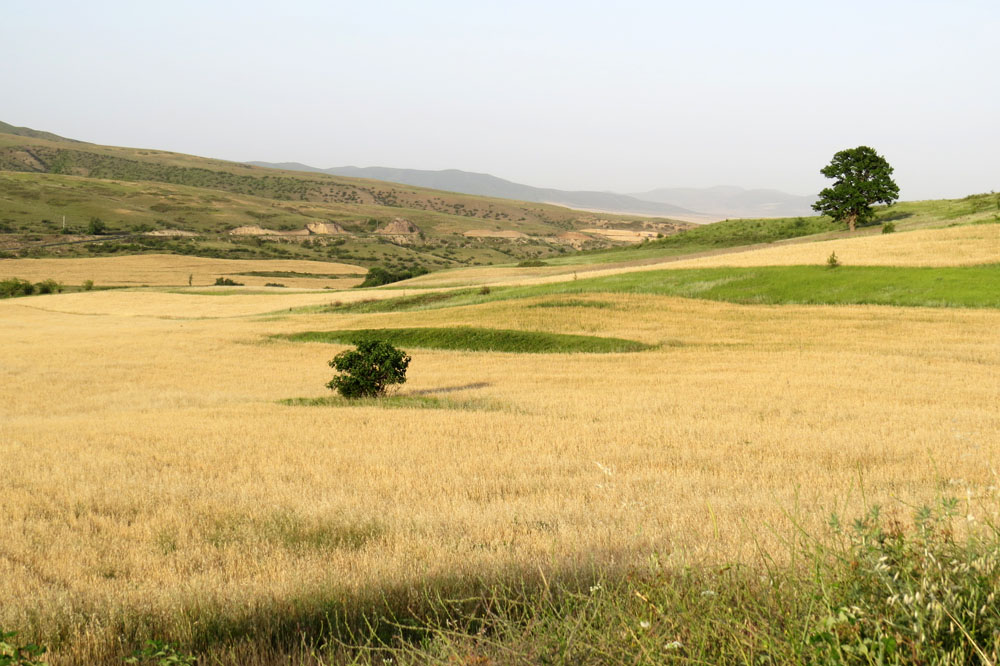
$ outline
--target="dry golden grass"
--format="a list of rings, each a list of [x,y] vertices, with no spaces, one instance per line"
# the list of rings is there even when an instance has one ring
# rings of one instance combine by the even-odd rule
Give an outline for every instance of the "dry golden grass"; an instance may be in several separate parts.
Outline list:
[[[506,285],[558,282],[573,276],[596,277],[627,272],[681,268],[703,268],[723,266],[741,267],[779,265],[823,265],[833,251],[844,265],[901,266],[965,266],[1000,262],[1000,224],[978,224],[939,229],[923,229],[892,234],[866,234],[851,238],[839,238],[817,241],[798,239],[776,243],[772,246],[746,250],[739,248],[721,250],[708,256],[687,259],[683,256],[665,256],[660,259],[616,264],[589,264],[499,268],[477,267],[431,273],[408,281],[408,285],[427,287],[452,287],[471,284]]]
[[[859,507],[861,480],[869,501],[925,499],[943,491],[992,493],[1000,439],[999,312],[858,307],[753,307],[637,295],[581,296],[614,304],[614,308],[532,308],[529,300],[402,314],[236,316],[275,310],[324,294],[214,297],[140,292],[91,292],[0,301],[0,479],[0,625],[66,638],[60,663],[94,662],[113,651],[124,628],[146,622],[177,638],[193,635],[203,616],[248,614],[322,589],[327,596],[463,573],[489,575],[513,564],[542,566],[573,559],[604,564],[658,551],[669,561],[749,559],[756,547],[777,548],[790,511],[816,529],[834,506]],[[441,326],[458,324],[609,335],[665,344],[655,352],[615,355],[523,355],[410,350],[414,358],[404,392],[485,383],[487,387],[447,394],[454,399],[483,398],[507,407],[501,411],[288,407],[274,403],[280,398],[325,395],[329,360],[340,346],[263,341],[265,334],[332,327]],[[213,320],[163,318],[167,316],[229,316]]]
[[[253,271],[275,271],[332,275],[365,273],[365,269],[350,264],[295,260],[236,260],[157,254],[74,259],[0,259],[0,279],[16,277],[35,282],[50,278],[72,285],[78,285],[89,279],[101,286],[188,286],[189,276],[194,286],[213,285],[217,277],[229,277],[248,286],[262,286],[269,282],[282,283],[289,287],[330,288],[348,288],[361,282],[360,278],[333,279],[327,278],[290,278],[245,276],[238,273]]]
[[[930,266],[935,267],[976,265],[1000,262],[1000,224],[979,224],[940,229],[924,229],[902,233],[866,235],[853,238],[842,238],[812,243],[780,243],[772,247],[687,260],[679,260],[665,267],[674,268],[698,268],[724,266],[741,267],[779,265],[823,265],[831,252],[835,252],[844,265],[898,266]]]
[[[237,287],[211,287],[167,291],[136,289],[81,292],[16,299],[10,302],[10,306],[41,311],[80,315],[111,315],[125,318],[138,317],[150,317],[172,319],[215,319],[253,315],[279,315],[293,308],[380,299],[423,293],[415,290],[388,290],[310,291],[306,292],[280,289],[248,290]]]

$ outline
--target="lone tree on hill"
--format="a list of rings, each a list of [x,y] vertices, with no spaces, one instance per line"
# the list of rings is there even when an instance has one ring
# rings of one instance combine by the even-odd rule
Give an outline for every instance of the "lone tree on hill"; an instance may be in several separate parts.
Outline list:
[[[336,355],[328,364],[340,372],[326,386],[332,390],[336,390],[345,398],[379,397],[385,394],[388,385],[405,383],[407,368],[411,360],[409,356],[386,341],[369,339],[358,342],[356,350],[347,350]]]
[[[871,204],[880,203],[890,205],[899,198],[899,188],[891,177],[893,169],[886,160],[870,147],[861,146],[837,152],[829,165],[820,170],[824,176],[836,179],[834,185],[821,191],[817,202],[812,205],[812,209],[830,216],[836,222],[845,222],[853,233],[857,223],[866,223],[874,216]]]

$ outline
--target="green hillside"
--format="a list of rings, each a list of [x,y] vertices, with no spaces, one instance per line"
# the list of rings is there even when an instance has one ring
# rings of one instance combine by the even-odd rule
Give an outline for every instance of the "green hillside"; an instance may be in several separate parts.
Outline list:
[[[660,257],[684,255],[773,243],[808,237],[807,241],[819,241],[851,235],[844,226],[825,216],[749,219],[732,219],[704,225],[697,225],[668,236],[625,248],[596,249],[547,260],[550,265],[565,265],[627,262]],[[872,224],[858,228],[854,235],[858,236],[882,233],[884,224],[891,223],[896,232],[961,225],[1000,222],[1000,193],[982,193],[954,199],[900,202],[889,207],[877,206],[875,219]]]
[[[79,141],[65,138],[49,132],[41,131],[25,127],[19,127],[0,121],[0,134],[8,134],[24,137],[37,138],[61,142],[80,143],[84,143]]]
[[[669,235],[692,225],[678,221],[582,212],[555,206],[451,193],[375,181],[264,168],[161,151],[101,146],[68,141],[29,129],[32,135],[0,133],[0,249],[6,256],[97,255],[125,252],[167,251],[222,257],[270,257],[349,260],[364,264],[395,263],[433,268],[514,261],[567,254],[575,249],[609,247],[616,244],[600,236],[567,238],[564,234],[600,224],[625,229],[645,228]],[[345,234],[293,236],[289,232],[302,232],[307,223],[338,223]],[[417,227],[413,234],[386,234],[386,226],[400,218]],[[231,235],[233,229],[254,224],[275,233],[264,236]],[[180,241],[150,233],[178,230],[197,234]],[[103,239],[86,234],[95,218],[105,230]],[[515,238],[491,238],[486,233],[514,232]]]

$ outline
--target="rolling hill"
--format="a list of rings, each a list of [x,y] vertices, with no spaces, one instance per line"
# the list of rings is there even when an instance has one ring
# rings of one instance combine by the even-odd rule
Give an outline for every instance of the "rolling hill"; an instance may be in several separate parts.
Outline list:
[[[460,194],[371,180],[266,168],[156,150],[91,145],[24,128],[15,128],[18,133],[0,132],[0,251],[19,256],[102,254],[166,251],[222,258],[266,258],[338,260],[367,265],[422,266],[426,268],[516,261],[554,256],[583,248],[609,247],[651,236],[668,235],[691,226],[678,220],[599,214],[546,204]],[[91,233],[91,220],[99,220],[104,236]]]
[[[273,164],[264,162],[250,162],[256,166],[306,171],[341,176],[371,179],[461,193],[542,203],[551,203],[579,209],[594,210],[626,214],[665,216],[694,216],[699,212],[663,201],[652,201],[610,192],[588,191],[568,191],[524,185],[486,174],[453,169],[441,170],[425,170],[378,167],[356,167],[352,166],[321,169],[298,163]]]

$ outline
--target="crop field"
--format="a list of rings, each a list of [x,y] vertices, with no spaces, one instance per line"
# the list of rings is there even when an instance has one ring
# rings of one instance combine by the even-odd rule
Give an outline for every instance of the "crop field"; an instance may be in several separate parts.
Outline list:
[[[221,259],[152,254],[81,259],[76,258],[58,259],[45,258],[33,259],[11,259],[0,261],[0,278],[17,277],[34,281],[58,277],[59,281],[69,285],[77,285],[92,279],[97,286],[150,286],[197,287],[212,286],[218,277],[228,278],[249,286],[262,286],[269,282],[279,282],[289,287],[336,288],[350,288],[361,282],[365,272],[361,267],[349,264],[295,260],[275,260],[263,262],[258,260]]]
[[[212,663],[277,663],[283,637],[305,626],[383,605],[411,609],[433,589],[464,596],[489,580],[545,580],[612,573],[654,559],[663,567],[748,566],[789,560],[788,533],[822,531],[833,512],[854,517],[875,503],[905,522],[915,506],[954,494],[971,522],[995,520],[1000,421],[1000,308],[880,305],[764,305],[731,303],[639,290],[611,290],[585,279],[602,273],[547,275],[549,268],[493,268],[424,276],[389,290],[259,292],[263,282],[305,279],[247,276],[246,287],[186,290],[187,281],[254,272],[319,273],[309,262],[245,262],[151,256],[107,259],[0,261],[4,275],[151,287],[12,298],[0,301],[0,507],[0,625],[51,646],[50,664],[112,664],[147,638],[169,640],[214,655]],[[796,245],[745,253],[745,263],[704,266],[820,265],[835,247],[846,263],[894,268],[996,263],[1000,225],[980,225]],[[412,358],[407,381],[389,401],[346,405],[323,386],[334,372],[326,365],[353,332],[388,328]],[[445,284],[470,286],[482,301],[369,312],[342,306],[360,300],[418,295]],[[571,293],[542,289],[509,299],[479,292],[479,283],[556,281],[580,286]],[[358,272],[355,266],[323,263],[323,273]]]

